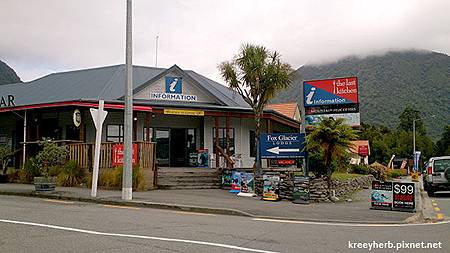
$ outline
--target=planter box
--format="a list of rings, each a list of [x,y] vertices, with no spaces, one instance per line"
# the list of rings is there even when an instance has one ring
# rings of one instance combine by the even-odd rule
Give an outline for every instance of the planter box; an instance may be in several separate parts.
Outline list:
[[[54,191],[56,186],[56,177],[34,177],[34,183],[36,192],[37,191]]]
[[[8,183],[8,176],[6,173],[5,175],[1,174],[0,175],[0,183]]]

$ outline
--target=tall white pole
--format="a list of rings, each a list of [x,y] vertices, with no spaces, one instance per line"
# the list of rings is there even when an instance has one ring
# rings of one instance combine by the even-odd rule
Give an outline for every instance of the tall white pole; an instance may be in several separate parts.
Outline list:
[[[22,166],[23,170],[25,168],[26,156],[26,150],[27,132],[27,110],[25,110],[24,113],[23,134],[23,160]]]
[[[133,103],[132,90],[132,0],[127,0],[126,15],[126,74],[125,97],[124,129],[124,164],[123,169],[122,192],[122,200],[132,200],[132,128],[133,121],[132,112]]]
[[[103,110],[104,108],[104,101],[99,99],[99,103],[98,110],[93,108],[90,109],[91,114],[96,130],[96,136],[94,150],[94,161],[92,179],[91,197],[96,197],[97,195],[98,176],[99,172],[100,150],[101,146],[102,130],[103,123],[107,115],[107,112]]]
[[[158,44],[159,36],[156,36],[156,44],[155,48],[156,52],[155,53],[155,67],[158,67]]]
[[[413,120],[413,156],[415,155],[416,147],[416,142],[415,138],[416,140],[415,125],[415,121],[417,120]]]

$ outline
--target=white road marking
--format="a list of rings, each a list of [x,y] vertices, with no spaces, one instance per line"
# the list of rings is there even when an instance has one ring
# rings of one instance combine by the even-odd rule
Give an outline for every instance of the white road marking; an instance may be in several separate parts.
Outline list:
[[[399,224],[375,224],[353,223],[348,223],[326,222],[316,222],[288,220],[269,219],[263,218],[254,218],[251,220],[257,221],[272,222],[285,223],[296,224],[317,225],[337,226],[356,227],[399,227],[418,226],[437,225],[442,224],[446,224],[450,223],[450,221],[445,221],[433,223],[421,223],[413,224],[415,223]]]
[[[75,232],[96,235],[110,236],[121,237],[142,239],[163,241],[176,242],[192,244],[203,245],[208,246],[225,248],[238,250],[251,252],[266,253],[278,253],[278,252],[262,250],[255,249],[242,247],[231,245],[216,243],[200,241],[190,240],[171,238],[158,237],[138,235],[126,234],[114,233],[110,233],[88,230],[67,227],[30,222],[10,220],[0,219],[0,222],[14,224],[26,225],[31,226],[41,227],[54,229]]]
[[[142,208],[128,206],[112,205],[102,204],[103,205],[101,206],[114,208],[125,209],[139,210]]]
[[[68,204],[72,204],[75,202],[67,201],[58,200],[50,199],[43,199],[43,201],[55,203],[61,203]]]
[[[205,213],[192,212],[178,211],[172,211],[172,213],[178,214],[189,215],[193,215],[208,216],[216,216],[215,214]]]

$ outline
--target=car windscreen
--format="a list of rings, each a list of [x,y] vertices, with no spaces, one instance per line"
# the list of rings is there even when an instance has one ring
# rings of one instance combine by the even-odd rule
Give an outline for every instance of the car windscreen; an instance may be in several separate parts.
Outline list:
[[[444,159],[440,160],[435,160],[434,163],[434,172],[443,172],[447,169],[450,169],[450,159]]]

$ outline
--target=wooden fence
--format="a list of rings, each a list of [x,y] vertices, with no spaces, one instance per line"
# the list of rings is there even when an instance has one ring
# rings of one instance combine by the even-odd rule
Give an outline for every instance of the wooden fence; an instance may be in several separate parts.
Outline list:
[[[143,170],[147,180],[147,183],[151,188],[156,186],[156,180],[155,173],[156,175],[155,158],[156,153],[155,150],[155,143],[143,142],[134,142],[137,146],[137,159],[136,164]],[[77,161],[80,167],[92,170],[94,159],[94,143],[75,143],[73,144],[67,144],[69,152],[68,159]],[[117,144],[123,144],[121,143],[108,143],[101,143],[99,166],[100,169],[106,169],[113,168],[113,146]]]

